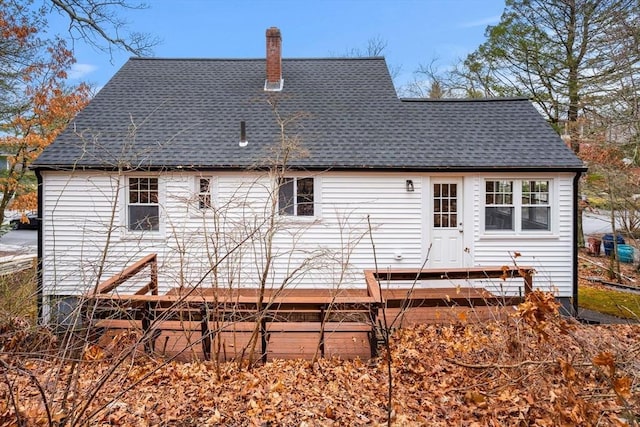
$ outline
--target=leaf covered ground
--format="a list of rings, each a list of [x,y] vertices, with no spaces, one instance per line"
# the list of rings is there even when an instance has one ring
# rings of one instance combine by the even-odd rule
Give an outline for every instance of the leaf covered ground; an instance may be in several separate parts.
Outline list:
[[[504,321],[481,324],[425,325],[398,331],[390,342],[390,352],[370,361],[321,360],[315,363],[299,360],[279,360],[251,368],[231,363],[199,362],[185,363],[156,360],[139,352],[129,355],[135,336],[122,337],[111,350],[91,347],[78,350],[78,360],[69,352],[63,360],[58,353],[33,357],[35,353],[17,354],[18,349],[33,342],[25,332],[20,340],[0,340],[0,425],[46,425],[51,423],[89,425],[166,425],[289,426],[386,425],[390,360],[392,383],[392,425],[478,425],[535,425],[542,426],[633,425],[640,420],[640,325],[586,326],[558,317],[552,296],[536,292]]]
[[[605,256],[595,256],[588,254],[586,250],[580,250],[579,257],[578,301],[580,307],[620,318],[629,319],[637,322],[640,318],[640,273],[637,264],[627,263],[617,263]],[[622,288],[616,284],[622,284]]]

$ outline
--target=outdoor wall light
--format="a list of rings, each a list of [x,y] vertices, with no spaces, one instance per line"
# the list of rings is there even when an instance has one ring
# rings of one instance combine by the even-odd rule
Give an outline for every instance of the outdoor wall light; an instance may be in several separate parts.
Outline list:
[[[413,180],[406,180],[406,191],[409,192],[414,192],[414,185]]]

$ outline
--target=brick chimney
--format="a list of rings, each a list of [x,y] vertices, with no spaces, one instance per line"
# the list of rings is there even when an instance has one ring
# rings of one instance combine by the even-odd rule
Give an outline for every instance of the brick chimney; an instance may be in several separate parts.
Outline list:
[[[275,27],[271,27],[266,30],[266,78],[264,90],[269,91],[281,91],[283,86],[282,72],[281,49],[281,34],[279,29]]]

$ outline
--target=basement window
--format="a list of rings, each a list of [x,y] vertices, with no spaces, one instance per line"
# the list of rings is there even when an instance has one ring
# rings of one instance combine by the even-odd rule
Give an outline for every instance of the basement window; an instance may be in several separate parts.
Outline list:
[[[280,181],[278,195],[278,204],[279,214],[283,216],[314,216],[314,178],[282,178]]]

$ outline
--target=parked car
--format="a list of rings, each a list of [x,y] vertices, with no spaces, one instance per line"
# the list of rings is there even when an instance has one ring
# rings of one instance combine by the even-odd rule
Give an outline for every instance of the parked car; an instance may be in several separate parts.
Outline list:
[[[13,230],[24,229],[37,230],[41,221],[38,218],[36,213],[27,213],[26,216],[26,222],[23,222],[22,216],[10,220],[10,224]]]

